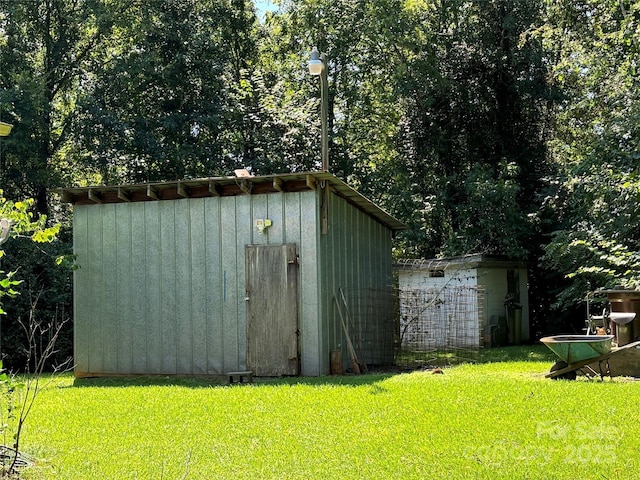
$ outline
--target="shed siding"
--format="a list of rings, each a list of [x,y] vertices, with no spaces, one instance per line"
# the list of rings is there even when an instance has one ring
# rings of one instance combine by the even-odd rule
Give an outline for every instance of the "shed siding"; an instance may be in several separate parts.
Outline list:
[[[130,300],[131,304],[132,326],[131,338],[132,362],[131,369],[133,373],[145,373],[147,369],[147,362],[146,355],[147,351],[145,317],[145,311],[148,293],[145,289],[135,288],[147,284],[146,253],[146,236],[147,226],[145,223],[145,208],[131,211],[131,255],[135,252],[143,258],[142,264],[146,268],[133,268],[133,261],[131,261],[131,284],[134,288],[130,289],[130,293],[133,297]]]
[[[145,298],[140,320],[135,323],[140,326],[137,333],[145,344],[145,349],[141,351],[146,365],[145,372],[152,374],[162,374],[163,342],[162,313],[162,288],[163,262],[161,236],[160,207],[159,202],[146,202],[133,210],[144,209],[144,235],[136,257],[135,267],[145,271],[144,283],[135,286],[137,292],[144,292]],[[93,215],[99,215],[98,211]]]
[[[180,312],[176,310],[176,282],[177,278],[176,263],[176,243],[181,240],[176,239],[175,218],[175,202],[161,202],[159,214],[160,220],[161,263],[162,267],[161,284],[161,328],[160,333],[162,340],[162,352],[160,369],[161,373],[177,373],[177,340],[176,317]],[[137,208],[136,204],[128,208]],[[126,281],[126,279],[118,279],[118,281]],[[113,346],[118,347],[117,342]],[[114,298],[116,304],[118,299]],[[122,244],[122,248],[127,247]]]
[[[193,374],[207,374],[207,346],[206,342],[207,334],[207,308],[206,273],[206,264],[203,260],[206,256],[205,204],[203,199],[193,200],[192,208],[188,211],[191,237],[190,242],[191,248],[189,253],[191,269],[190,273],[191,283],[191,295],[188,299],[193,320],[191,341]]]
[[[116,350],[117,363],[115,367],[116,371],[131,371],[133,354],[132,344],[133,324],[125,320],[129,312],[132,312],[132,289],[124,282],[116,281],[115,285],[118,301],[115,307],[115,316],[118,322],[115,333],[117,341],[121,348]],[[115,209],[115,236],[117,245],[124,244],[129,248],[116,248],[115,266],[116,270],[116,278],[131,278],[132,273],[131,262],[132,253],[131,216],[121,209]]]
[[[89,354],[91,343],[91,337],[99,332],[90,332],[90,325],[86,322],[76,322],[74,324],[74,346],[75,344],[74,360],[76,364],[89,365]],[[75,251],[88,252],[87,240],[88,224],[88,211],[81,209],[74,213],[73,230],[73,242]],[[79,285],[78,282],[74,282],[74,312],[90,311],[93,299],[83,294],[87,285]],[[85,262],[86,268],[91,268],[92,255],[85,255]],[[95,292],[96,288],[89,288]]]
[[[253,243],[255,238],[254,231],[255,229],[253,220],[251,216],[251,203],[267,203],[269,195],[262,195],[257,200],[255,196],[244,196],[236,197],[236,233],[237,231],[235,248],[236,264],[236,282],[233,286],[233,290],[235,298],[236,308],[235,322],[236,326],[235,332],[236,336],[235,341],[236,347],[235,351],[238,359],[236,365],[241,365],[246,369],[246,352],[247,346],[246,337],[247,327],[246,323],[245,258],[245,245]]]
[[[319,328],[318,315],[317,213],[315,191],[275,194],[263,194],[164,201],[90,205],[76,205],[74,209],[74,246],[80,268],[75,273],[75,358],[77,374],[217,374],[246,367],[246,319],[244,257],[244,245],[296,243],[300,257],[300,319],[303,374],[316,375],[325,370],[318,345]],[[270,218],[274,224],[263,234],[258,233],[254,221],[259,218]]]
[[[103,336],[101,340],[103,351],[103,367],[108,374],[118,372],[118,350],[117,346],[118,326],[123,321],[117,318],[117,302],[107,301],[112,298],[117,298],[117,265],[116,260],[117,250],[115,225],[116,225],[115,205],[109,205],[105,210],[102,220],[102,248],[103,252],[102,265],[102,286],[104,305],[104,311]]]
[[[321,375],[324,371],[320,345],[320,320],[322,313],[319,298],[320,291],[319,286],[320,273],[318,243],[318,212],[315,193],[301,195],[297,200],[288,198],[284,205],[288,206],[286,218],[296,217],[297,219],[287,221],[286,239],[286,243],[296,243],[293,236],[297,235],[300,240],[298,247],[300,262],[299,271],[300,279],[299,288],[300,324],[301,371],[302,375]],[[299,212],[294,216],[293,212]]]
[[[233,370],[235,365],[239,367],[238,345],[237,338],[238,332],[237,289],[237,260],[235,252],[236,246],[237,229],[235,220],[236,210],[236,197],[226,197],[221,199],[220,243],[222,248],[220,263],[222,267],[221,273],[223,296],[221,303],[222,314],[220,318],[223,347],[222,365],[224,370]]]
[[[225,370],[224,364],[223,311],[223,305],[225,294],[225,278],[226,274],[222,266],[222,262],[224,247],[221,241],[222,235],[221,230],[222,218],[221,199],[213,198],[208,201],[203,200],[205,232],[204,281],[206,304],[206,327],[205,334],[206,350],[204,354],[206,359],[205,369],[207,374],[215,374]]]
[[[399,289],[404,290],[425,290],[464,286],[475,287],[480,287],[483,291],[484,304],[478,306],[483,310],[478,313],[478,320],[495,324],[498,322],[498,318],[506,316],[504,301],[506,295],[509,291],[508,279],[508,271],[512,270],[517,272],[520,297],[517,301],[523,306],[522,313],[522,341],[530,339],[529,324],[528,285],[527,269],[496,266],[490,266],[480,265],[471,267],[454,265],[448,265],[444,268],[445,272],[445,277],[429,277],[430,269],[403,270],[399,272]],[[489,327],[485,323],[485,329]]]
[[[346,341],[334,299],[340,287],[345,294],[352,316],[356,317],[359,312],[353,311],[354,307],[364,308],[371,299],[370,295],[377,292],[388,291],[390,301],[391,297],[392,274],[391,251],[392,238],[391,231],[360,210],[354,208],[343,199],[335,195],[331,195],[329,205],[329,230],[327,235],[320,235],[320,268],[322,275],[319,283],[322,289],[320,311],[321,324],[319,328],[322,333],[319,349],[321,374],[329,373],[330,350],[342,348],[344,365],[348,367],[348,357],[346,349]],[[393,354],[393,335],[389,336],[385,345],[382,339],[385,335],[384,323],[389,320],[376,317],[369,320],[380,324],[360,326],[378,334],[380,338],[370,340],[381,343],[381,355]],[[365,358],[368,363],[378,363],[376,358]]]

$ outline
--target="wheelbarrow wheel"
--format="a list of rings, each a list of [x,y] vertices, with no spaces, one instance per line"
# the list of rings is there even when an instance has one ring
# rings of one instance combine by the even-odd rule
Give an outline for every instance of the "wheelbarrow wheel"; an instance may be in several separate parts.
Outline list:
[[[558,379],[575,380],[577,376],[576,370],[571,370],[573,371],[566,372],[562,374],[552,377],[552,379]],[[559,360],[551,367],[550,372],[554,372],[568,367],[568,365],[565,361]]]

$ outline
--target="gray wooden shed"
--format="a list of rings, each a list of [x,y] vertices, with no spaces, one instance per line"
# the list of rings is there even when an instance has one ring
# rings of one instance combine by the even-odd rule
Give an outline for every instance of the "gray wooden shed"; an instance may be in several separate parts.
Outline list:
[[[366,301],[361,292],[390,290],[392,282],[391,244],[393,233],[406,227],[332,174],[322,172],[266,176],[227,177],[119,186],[102,186],[59,189],[62,201],[73,204],[74,251],[79,265],[74,278],[75,375],[167,374],[212,375],[247,369],[259,376],[318,375],[330,373],[330,351],[343,350],[344,367],[348,367],[347,341],[335,300],[338,291],[346,292],[353,305]],[[366,343],[376,345],[362,362],[387,363],[393,355],[393,332],[387,320],[376,315],[357,321],[368,322]],[[346,326],[361,330],[362,324]]]

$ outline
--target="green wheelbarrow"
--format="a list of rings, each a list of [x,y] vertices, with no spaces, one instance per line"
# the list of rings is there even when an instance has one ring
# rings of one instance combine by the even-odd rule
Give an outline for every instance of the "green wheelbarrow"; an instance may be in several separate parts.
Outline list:
[[[576,379],[577,371],[581,370],[587,375],[598,375],[602,378],[611,374],[608,360],[613,354],[634,344],[627,345],[616,349],[612,349],[613,335],[556,335],[542,338],[540,341],[555,353],[560,358],[552,367],[546,378],[559,379]],[[595,371],[590,365],[597,362],[599,371]]]

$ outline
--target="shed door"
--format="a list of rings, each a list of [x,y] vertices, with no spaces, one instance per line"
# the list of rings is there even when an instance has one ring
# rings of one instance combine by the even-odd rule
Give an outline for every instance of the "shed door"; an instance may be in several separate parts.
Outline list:
[[[299,375],[298,337],[298,307],[297,303],[298,275],[298,264],[295,244],[283,245],[250,245],[246,247],[247,345],[247,367],[259,376]]]

